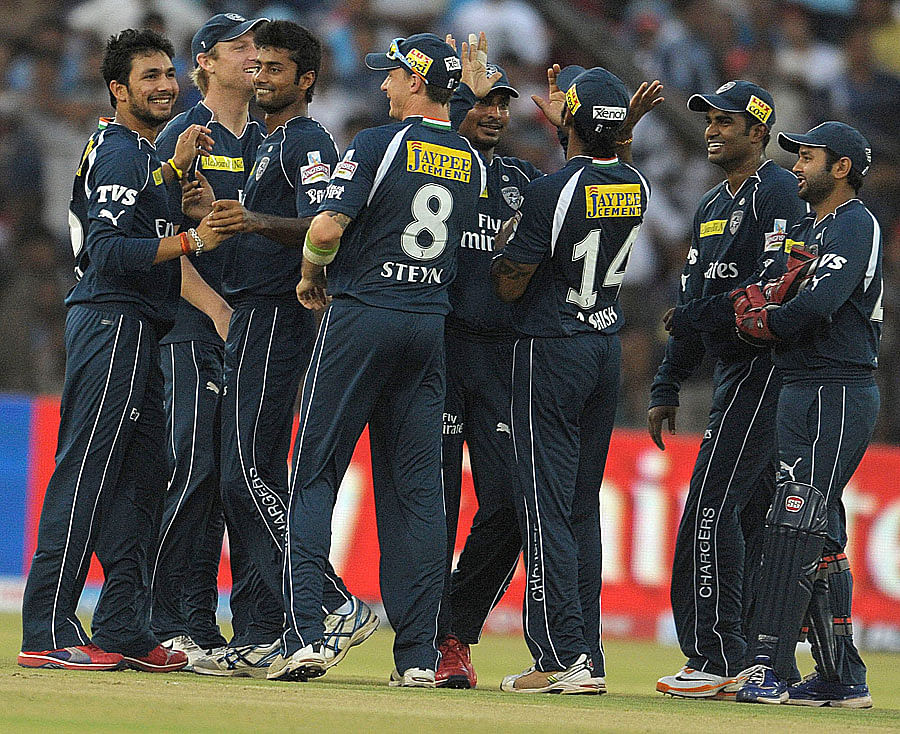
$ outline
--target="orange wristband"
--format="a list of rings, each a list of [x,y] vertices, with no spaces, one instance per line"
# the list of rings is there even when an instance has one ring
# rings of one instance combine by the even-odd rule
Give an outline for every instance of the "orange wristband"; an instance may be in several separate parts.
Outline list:
[[[192,250],[190,245],[190,241],[186,232],[181,232],[179,235],[182,253],[185,255],[191,254]]]

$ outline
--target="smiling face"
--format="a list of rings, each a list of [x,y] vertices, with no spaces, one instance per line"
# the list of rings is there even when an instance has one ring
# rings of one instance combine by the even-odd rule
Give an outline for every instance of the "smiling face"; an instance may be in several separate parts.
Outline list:
[[[297,64],[290,59],[290,52],[285,49],[262,47],[257,50],[256,62],[258,67],[253,78],[257,104],[266,114],[274,114],[299,101],[302,96],[305,100],[305,89],[309,87],[297,83]]]
[[[509,110],[510,94],[501,90],[489,94],[481,100],[477,101],[459,127],[459,134],[467,138],[477,150],[492,150],[498,143],[509,122]]]
[[[815,206],[829,197],[834,190],[836,181],[827,163],[827,153],[825,148],[800,146],[798,153],[798,159],[792,170],[798,178],[798,196],[813,206]]]
[[[410,98],[414,92],[413,87],[417,82],[424,84],[418,77],[402,68],[397,68],[389,71],[380,88],[386,95],[389,101],[389,114],[392,119],[402,120],[405,116],[405,110]]]
[[[131,115],[142,123],[152,128],[159,127],[171,119],[179,90],[174,66],[168,55],[160,51],[133,56],[127,84],[113,81],[110,87],[117,100],[117,110]]]
[[[706,114],[706,122],[705,139],[707,147],[708,161],[727,170],[741,163],[755,154],[752,138],[748,131],[746,119],[743,113],[736,113],[726,112],[710,108]]]
[[[211,80],[225,89],[237,92],[253,92],[253,78],[257,68],[257,51],[253,41],[253,31],[248,31],[237,38],[229,41],[220,41],[214,46],[215,53],[211,55],[201,55],[199,60],[209,75]]]

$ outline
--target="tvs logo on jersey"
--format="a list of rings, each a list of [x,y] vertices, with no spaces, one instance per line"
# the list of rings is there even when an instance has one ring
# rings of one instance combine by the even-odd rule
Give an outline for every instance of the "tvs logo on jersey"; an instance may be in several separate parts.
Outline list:
[[[581,103],[578,97],[576,86],[572,85],[567,91],[565,95],[566,102],[569,109],[572,114],[576,113],[581,106]]]
[[[200,163],[200,167],[204,169],[233,172],[243,172],[245,167],[243,158],[239,157],[234,157],[210,155],[201,156]]]
[[[301,178],[301,184],[306,185],[322,181],[328,181],[330,177],[330,166],[321,161],[321,154],[319,150],[307,152],[309,165],[300,168]]]
[[[747,111],[761,122],[766,123],[771,115],[772,111],[772,107],[762,100],[754,95],[751,95],[750,99],[746,107]]]
[[[796,513],[801,511],[806,501],[801,496],[792,495],[785,498],[785,509],[789,512]]]
[[[466,182],[471,180],[472,158],[470,154],[452,148],[421,141],[407,141],[407,171],[423,173],[432,176]]]
[[[501,193],[504,200],[510,208],[517,210],[520,208],[521,202],[521,192],[516,186],[508,186],[501,189]]]
[[[413,48],[406,54],[405,59],[410,68],[419,74],[425,76],[433,63],[433,59],[417,49]]]
[[[640,184],[621,184],[619,185],[591,185],[585,187],[586,205],[586,216],[590,218],[613,217],[637,217],[642,215],[642,206]]]
[[[270,159],[268,156],[264,156],[258,163],[255,170],[255,178],[257,181],[261,178],[268,166]]]
[[[335,169],[334,177],[347,180],[351,180],[355,174],[358,164],[351,160],[355,152],[355,149],[348,149],[345,154],[343,160],[339,162]]]
[[[727,223],[724,219],[722,220],[711,220],[706,222],[702,222],[700,226],[700,237],[703,238],[709,236],[721,235],[724,231]]]
[[[729,230],[731,235],[735,235],[739,227],[744,215],[744,210],[739,210],[732,213],[729,223]]]

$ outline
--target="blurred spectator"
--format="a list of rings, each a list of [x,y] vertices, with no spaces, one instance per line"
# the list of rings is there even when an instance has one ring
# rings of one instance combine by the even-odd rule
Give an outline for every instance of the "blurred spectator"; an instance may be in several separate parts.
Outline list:
[[[859,18],[861,23],[869,27],[870,36],[874,59],[878,65],[896,75],[900,76],[900,8],[892,9],[890,0],[859,0]]]
[[[484,31],[489,39],[491,56],[499,60],[509,58],[531,65],[546,65],[548,57],[548,41],[547,30],[541,17],[533,7],[522,0],[471,0],[460,7],[449,20],[449,28],[459,41],[467,40],[468,34]]]
[[[810,90],[821,90],[834,82],[843,71],[843,58],[839,49],[814,37],[808,14],[801,7],[787,7],[781,14],[781,37],[775,55],[775,68],[791,82],[805,87]]]
[[[660,73],[659,80],[685,92],[693,93],[699,90],[715,89],[720,85],[721,73],[712,52],[712,45],[704,33],[710,16],[714,15],[712,3],[708,0],[676,0],[671,4],[676,15],[663,20],[657,39],[657,47],[654,54]]]
[[[96,34],[103,40],[125,28],[138,28],[148,13],[155,12],[164,17],[166,34],[179,49],[188,45],[196,30],[211,15],[200,0],[84,0],[70,11],[68,18],[68,24],[73,30]]]

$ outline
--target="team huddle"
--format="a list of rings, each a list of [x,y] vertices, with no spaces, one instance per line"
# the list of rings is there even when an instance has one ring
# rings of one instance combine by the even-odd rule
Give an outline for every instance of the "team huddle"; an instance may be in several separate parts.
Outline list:
[[[329,562],[334,507],[355,446],[368,425],[380,556],[381,598],[395,635],[390,686],[475,688],[471,649],[523,556],[526,580],[522,625],[533,664],[499,684],[508,693],[606,693],[602,632],[600,491],[619,394],[623,314],[617,298],[650,198],[650,185],[630,160],[633,126],[663,100],[660,82],[643,83],[632,96],[618,77],[601,67],[548,68],[548,97],[534,100],[559,133],[567,163],[555,174],[495,153],[518,93],[502,68],[488,62],[484,34],[460,45],[427,32],[393,40],[387,52],[366,55],[366,66],[381,71],[392,123],[360,131],[341,155],[327,130],[309,115],[322,58],[319,39],[298,24],[226,14],[213,16],[192,38],[192,80],[204,98],[172,119],[178,92],[171,43],[151,30],[126,30],[108,40],[102,71],[116,113],[89,139],[76,172],[69,218],[78,281],[67,297],[66,370],[55,471],[48,485],[24,598],[21,666],[75,670],[139,670],[306,681],[323,675],[376,630],[379,616],[346,585]],[[648,431],[661,450],[663,424],[674,430],[680,386],[708,352],[716,358],[713,401],[678,533],[670,596],[685,668],[658,681],[657,690],[673,696],[860,708],[871,706],[863,663],[852,641],[850,571],[841,494],[868,446],[880,402],[874,379],[883,310],[879,224],[856,195],[871,162],[870,146],[855,129],[830,121],[802,134],[779,134],[778,145],[798,156],[792,173],[765,159],[776,103],[763,88],[739,79],[689,99],[689,110],[705,113],[708,160],[727,174],[699,203],[677,304],[664,316],[669,342],[651,391]],[[454,569],[464,442],[468,446],[479,509]],[[218,563],[226,528],[231,549],[233,638],[226,642],[216,622]],[[103,566],[104,582],[88,635],[75,613],[93,553]],[[793,653],[802,635],[810,639],[817,669],[802,680]],[[252,99],[265,114],[264,125],[248,115]],[[297,393],[299,428],[290,447]]]

